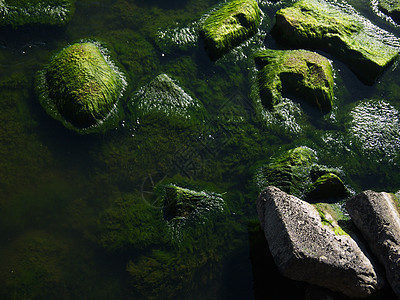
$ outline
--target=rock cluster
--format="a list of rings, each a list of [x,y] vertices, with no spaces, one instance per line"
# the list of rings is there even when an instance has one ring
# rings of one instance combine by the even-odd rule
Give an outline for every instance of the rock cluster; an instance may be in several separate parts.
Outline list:
[[[281,274],[292,279],[306,282],[337,291],[349,297],[366,297],[376,294],[384,285],[384,277],[380,274],[379,267],[354,231],[343,230],[327,208],[327,204],[312,205],[284,192],[274,186],[268,186],[259,196],[257,200],[257,209],[261,226],[263,230],[273,258]],[[346,207],[352,221],[364,237],[370,249],[384,267],[386,271],[386,278],[395,294],[400,297],[400,226],[399,201],[395,195],[387,193],[379,193],[371,191],[365,191],[347,200]]]

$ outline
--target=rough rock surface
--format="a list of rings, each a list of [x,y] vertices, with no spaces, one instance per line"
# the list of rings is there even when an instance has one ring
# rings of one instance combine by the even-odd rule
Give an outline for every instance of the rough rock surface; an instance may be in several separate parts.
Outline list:
[[[74,0],[35,0],[37,1],[21,0],[17,1],[13,0],[4,0],[0,2],[0,25],[9,25],[16,27],[28,24],[59,25],[57,26],[65,25],[71,19],[75,9],[74,6]]]
[[[367,241],[371,249],[385,267],[388,281],[398,298],[400,298],[400,224],[399,203],[393,194],[382,192],[379,193],[369,190],[360,193],[348,200],[346,204],[348,211],[353,221]]]
[[[322,0],[300,0],[290,7],[279,10],[276,14],[276,23],[272,32],[280,42],[296,47],[310,49],[320,49],[332,54],[345,62],[362,81],[367,84],[373,84],[381,74],[398,56],[398,50],[382,40],[382,35],[377,33],[384,31],[358,15],[355,11],[350,13],[336,6],[334,6]]]
[[[279,50],[264,50],[255,54],[255,60],[260,69],[258,73],[258,78],[261,98],[264,106],[270,107],[278,103],[283,94],[289,94],[298,97],[315,106],[322,112],[328,112],[332,109],[332,105],[334,96],[333,90],[334,82],[332,68],[328,59],[314,52],[303,50],[289,50],[285,51]]]
[[[391,17],[395,22],[400,23],[400,1],[398,0],[379,0],[378,3],[378,8],[384,13]]]
[[[204,41],[207,53],[211,59],[216,60],[237,46],[256,33],[260,24],[261,12],[256,1],[254,0],[231,0],[216,10],[212,12],[208,18],[204,22],[200,30],[200,35]]]
[[[375,290],[381,288],[382,280],[376,273],[374,267],[371,262],[360,249],[356,242],[347,235],[337,235],[327,226],[323,226],[318,211],[311,205],[274,187],[270,186],[261,193],[257,200],[257,208],[259,219],[269,245],[270,250],[281,274],[295,280],[304,281],[340,292],[349,297],[363,297],[368,296]]]

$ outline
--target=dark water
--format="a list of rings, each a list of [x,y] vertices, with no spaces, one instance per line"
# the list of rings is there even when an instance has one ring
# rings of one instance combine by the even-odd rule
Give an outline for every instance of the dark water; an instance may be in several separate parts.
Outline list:
[[[248,240],[257,241],[255,200],[259,192],[253,181],[254,172],[272,155],[303,144],[316,150],[321,164],[341,168],[345,174],[345,182],[355,193],[365,189],[394,192],[400,189],[399,167],[400,133],[399,107],[400,75],[397,64],[390,68],[374,86],[365,86],[340,62],[331,57],[336,76],[336,102],[333,112],[324,116],[302,103],[286,100],[276,114],[260,111],[258,95],[255,90],[255,68],[251,53],[262,48],[281,48],[269,34],[275,12],[293,1],[268,2],[258,1],[264,15],[259,34],[215,63],[209,60],[196,34],[196,27],[204,14],[221,2],[216,0],[134,1],[77,1],[75,14],[71,22],[63,29],[41,27],[0,30],[0,297],[15,299],[131,299],[250,299],[265,296],[279,300],[285,289],[302,291],[302,286],[278,277],[275,268],[259,259],[260,251],[251,246]],[[117,64],[126,73],[129,85],[122,106],[120,124],[103,134],[79,135],[70,131],[48,116],[38,102],[33,87],[35,74],[62,47],[85,38],[99,39],[108,45]],[[206,123],[201,126],[173,126],[165,119],[150,119],[137,126],[126,108],[131,94],[161,73],[165,73],[176,80],[183,89],[202,102],[208,112]],[[175,180],[222,194],[227,206],[226,212],[209,225],[201,227],[181,238],[171,238],[153,189],[156,184]],[[370,1],[349,1],[359,12],[377,25],[393,34],[393,46],[399,46],[400,27],[377,13]],[[262,270],[257,263],[269,269]],[[256,264],[252,269],[251,257]]]

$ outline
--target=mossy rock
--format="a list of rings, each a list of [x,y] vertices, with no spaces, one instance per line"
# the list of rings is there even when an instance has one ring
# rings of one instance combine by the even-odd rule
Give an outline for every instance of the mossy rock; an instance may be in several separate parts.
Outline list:
[[[186,92],[173,80],[167,74],[160,74],[149,83],[141,88],[132,96],[129,107],[134,119],[138,120],[140,123],[143,119],[152,117],[156,119],[163,117],[179,123],[200,123],[205,115],[205,109],[201,102],[190,95]]]
[[[316,153],[312,149],[305,147],[296,147],[298,148],[291,149],[277,157],[272,158],[270,162],[259,169],[256,175],[256,182],[260,191],[264,190],[267,186],[273,185],[290,194],[299,197],[303,195],[305,189],[310,182],[309,175],[313,164],[316,163],[317,159]]]
[[[222,212],[224,209],[225,203],[221,196],[221,195],[205,191],[196,191],[181,187],[174,184],[168,184],[157,188],[159,188],[162,195],[162,199],[164,206],[164,217],[168,222],[175,223],[182,223],[189,219],[197,219],[205,217],[210,212]]]
[[[294,47],[310,49],[320,49],[329,53],[337,57],[346,63],[351,70],[366,84],[372,85],[386,68],[398,58],[398,51],[393,47],[384,41],[381,34],[383,30],[375,26],[355,12],[349,13],[322,0],[302,0],[295,3],[293,6],[279,10],[276,14],[276,23],[272,32],[279,41]]]
[[[378,8],[384,13],[392,18],[396,23],[400,23],[400,1],[398,0],[379,0],[378,3]]]
[[[36,84],[37,91],[39,95],[39,99],[42,105],[51,116],[63,122],[66,127],[79,130],[84,128],[97,127],[103,123],[115,111],[118,101],[121,97],[126,87],[126,82],[123,75],[112,62],[106,49],[96,42],[84,42],[73,44],[65,48],[53,57],[51,61],[43,70],[38,73]]]
[[[307,193],[308,198],[312,200],[323,199],[342,198],[350,195],[350,193],[345,186],[343,182],[336,174],[330,173],[326,173],[320,177],[314,182],[310,186]]]
[[[287,96],[292,95],[297,98],[298,97],[318,108],[322,112],[329,112],[332,108],[334,96],[333,89],[334,83],[332,67],[328,59],[316,53],[304,50],[294,50],[290,51],[276,50],[264,50],[255,54],[255,60],[260,69],[258,72],[258,80],[261,99],[265,107],[271,107],[279,103],[282,96]]]
[[[9,25],[16,27],[29,24],[54,25],[61,26],[69,22],[73,15],[75,9],[74,4],[75,0],[36,0],[32,1],[28,0],[4,0],[0,2],[0,26]]]
[[[223,5],[219,8],[211,13],[201,26],[200,31],[200,35],[204,41],[206,50],[209,56],[212,60],[216,60],[221,57],[235,47],[239,45],[257,32],[261,18],[261,12],[256,1],[254,0],[231,0]]]

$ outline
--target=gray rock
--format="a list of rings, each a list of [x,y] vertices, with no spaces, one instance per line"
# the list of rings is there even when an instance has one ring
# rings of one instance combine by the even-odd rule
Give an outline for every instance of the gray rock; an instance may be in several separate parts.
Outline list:
[[[347,201],[346,205],[349,213],[353,221],[367,241],[371,249],[385,267],[388,281],[398,298],[400,298],[400,217],[396,201],[393,194],[382,192],[380,193],[368,190],[356,195]]]
[[[270,251],[281,274],[292,279],[306,282],[331,289],[350,297],[366,297],[382,287],[384,281],[377,274],[371,262],[351,237],[346,235],[337,235],[330,229],[322,224],[318,211],[311,205],[270,185],[261,193],[257,201],[257,208],[260,222],[269,245]]]

